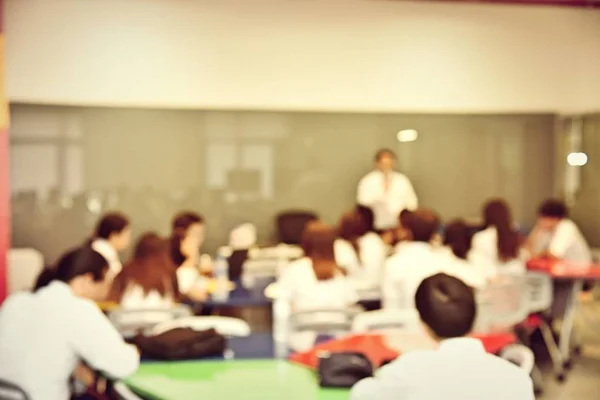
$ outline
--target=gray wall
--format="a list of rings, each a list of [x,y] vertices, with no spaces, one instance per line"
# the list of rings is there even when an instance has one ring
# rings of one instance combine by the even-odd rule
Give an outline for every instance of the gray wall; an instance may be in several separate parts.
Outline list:
[[[273,215],[286,208],[315,209],[327,222],[335,222],[341,213],[354,204],[356,185],[361,176],[370,170],[374,153],[379,147],[390,147],[398,152],[400,169],[412,179],[422,204],[436,209],[445,217],[477,217],[483,200],[493,196],[504,196],[512,204],[516,218],[523,224],[531,224],[538,203],[553,192],[554,156],[554,115],[432,115],[174,110],[37,106],[12,104],[11,121],[13,209],[13,237],[15,246],[32,245],[41,249],[51,261],[68,246],[78,243],[88,233],[99,213],[106,209],[122,209],[133,217],[137,233],[150,228],[167,233],[170,218],[179,209],[192,208],[202,212],[208,221],[208,250],[226,241],[228,230],[237,222],[250,221],[257,225],[263,242],[273,238]],[[227,185],[227,170],[234,167],[256,169],[259,179],[257,190],[245,192]],[[415,143],[397,143],[395,134],[402,129],[417,129],[421,135]]]

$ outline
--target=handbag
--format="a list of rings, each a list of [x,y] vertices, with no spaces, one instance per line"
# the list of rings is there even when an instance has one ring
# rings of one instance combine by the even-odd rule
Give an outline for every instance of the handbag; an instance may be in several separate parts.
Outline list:
[[[190,328],[175,328],[158,335],[152,336],[137,335],[133,341],[140,351],[142,358],[148,358],[158,360],[177,360],[196,359],[206,357],[222,356],[225,350],[227,342],[225,337],[216,332],[213,328],[203,331],[196,331]]]
[[[361,380],[373,376],[374,370],[373,365],[369,359],[363,353],[355,352],[342,352],[328,354],[323,357],[320,357],[318,367],[319,383],[321,387],[349,388]]]

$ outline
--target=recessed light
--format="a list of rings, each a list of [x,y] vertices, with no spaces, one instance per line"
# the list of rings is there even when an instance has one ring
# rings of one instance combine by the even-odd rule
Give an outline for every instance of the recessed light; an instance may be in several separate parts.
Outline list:
[[[397,133],[397,140],[400,142],[408,142],[415,141],[418,137],[418,133],[416,130],[412,129],[405,129],[407,130],[402,130]]]
[[[574,166],[579,167],[583,166],[587,163],[588,159],[587,154],[582,152],[571,152],[573,153],[569,153],[567,157],[567,161],[570,166]]]

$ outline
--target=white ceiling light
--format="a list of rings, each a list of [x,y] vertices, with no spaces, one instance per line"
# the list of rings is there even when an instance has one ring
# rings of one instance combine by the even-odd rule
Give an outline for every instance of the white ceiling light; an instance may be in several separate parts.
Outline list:
[[[588,159],[586,153],[580,152],[573,152],[568,154],[567,159],[568,164],[571,166],[579,167],[583,166],[587,163]]]
[[[412,129],[405,129],[407,130],[402,130],[397,133],[397,140],[400,142],[410,142],[415,141],[418,137],[418,133],[416,130]]]

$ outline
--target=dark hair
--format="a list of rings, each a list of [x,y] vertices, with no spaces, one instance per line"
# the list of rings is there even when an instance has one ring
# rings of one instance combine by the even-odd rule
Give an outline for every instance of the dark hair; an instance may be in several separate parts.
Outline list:
[[[169,253],[169,242],[153,232],[148,232],[141,236],[135,248],[133,257],[124,267],[114,280],[111,292],[110,298],[115,301],[120,301],[123,295],[126,291],[130,283],[134,283],[140,286],[147,295],[151,290],[155,290],[163,296],[169,293],[175,298],[177,294],[174,280],[176,280],[175,269]]]
[[[403,209],[400,213],[398,217],[398,221],[401,227],[406,228],[410,225],[410,218],[413,214],[413,212],[407,209]]]
[[[338,234],[340,238],[349,242],[354,249],[359,259],[360,259],[360,250],[358,240],[364,235],[369,232],[369,228],[366,222],[358,212],[356,209],[343,215],[339,223],[339,230]]]
[[[377,151],[375,157],[375,161],[378,162],[384,157],[387,156],[392,158],[395,159],[397,158],[396,155],[391,149],[387,148],[382,148]]]
[[[434,235],[439,229],[440,223],[440,219],[436,213],[432,210],[426,209],[418,209],[410,214],[408,221],[408,229],[412,236],[412,240],[418,242],[430,242]]]
[[[538,215],[541,217],[563,219],[568,217],[568,210],[566,206],[562,201],[555,199],[548,199],[542,203],[538,210]]]
[[[485,206],[483,211],[485,228],[490,227],[494,227],[497,232],[497,244],[498,258],[502,261],[507,261],[518,257],[520,242],[520,236],[518,231],[513,227],[513,223],[509,207],[503,199],[497,199],[488,202]]]
[[[466,259],[471,246],[472,238],[469,227],[463,220],[459,219],[451,222],[446,226],[444,234],[444,245],[449,246],[455,256],[461,259]]]
[[[187,231],[191,225],[204,223],[204,219],[200,214],[190,211],[184,211],[177,214],[172,221],[172,230],[170,240],[171,258],[176,267],[178,267],[185,261],[186,257],[181,252],[181,243],[187,234]]]
[[[104,215],[97,224],[95,229],[94,238],[109,239],[111,235],[121,233],[130,223],[128,218],[123,214],[116,212],[112,212]]]
[[[337,232],[332,228],[318,221],[314,221],[307,224],[303,234],[302,243],[302,247],[306,257],[311,259],[314,272],[318,281],[332,279],[335,275],[338,269],[335,259],[334,248],[334,244],[337,237]]]
[[[374,220],[374,213],[372,209],[370,207],[362,205],[357,205],[356,208],[356,212],[360,215],[363,220],[366,227],[367,227],[369,233],[370,232],[375,231]]]
[[[432,331],[439,338],[453,338],[466,336],[471,331],[476,315],[476,303],[473,289],[458,279],[441,273],[429,277],[422,281],[416,292],[415,299],[416,307],[421,319]]]
[[[47,268],[38,276],[35,287],[35,291],[41,288],[56,280],[68,283],[79,276],[90,274],[95,282],[103,281],[109,268],[108,262],[102,255],[88,246],[84,246],[69,251],[62,255],[56,264],[52,268]]]

